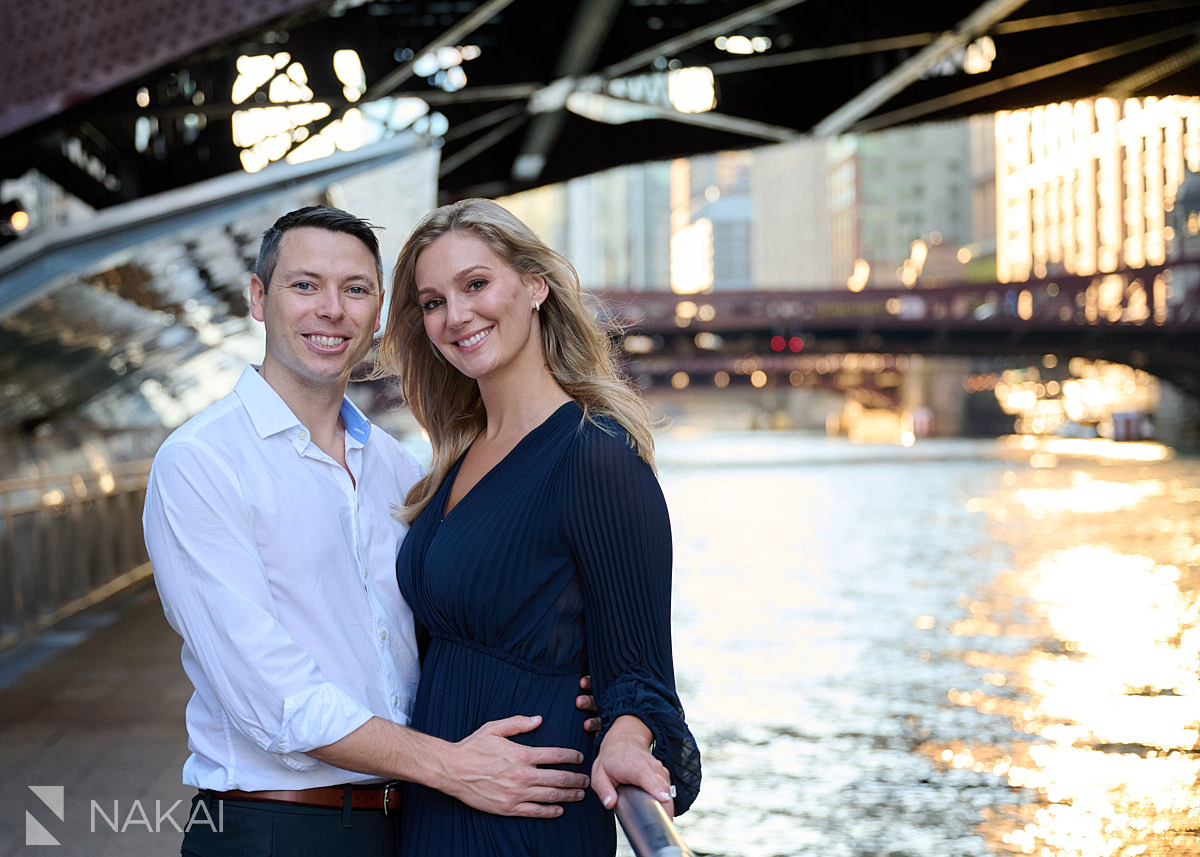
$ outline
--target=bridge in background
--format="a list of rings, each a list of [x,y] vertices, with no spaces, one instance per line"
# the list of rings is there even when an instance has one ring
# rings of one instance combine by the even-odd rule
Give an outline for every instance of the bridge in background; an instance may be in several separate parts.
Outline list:
[[[834,367],[830,355],[863,355],[855,367],[877,372],[894,372],[898,355],[1056,356],[1063,359],[1077,357],[1127,364],[1167,380],[1194,397],[1200,398],[1200,289],[1186,285],[1197,266],[1190,262],[1139,268],[1085,277],[1064,275],[1018,283],[950,284],[929,288],[801,291],[729,291],[687,296],[664,292],[600,292],[608,314],[625,331],[623,342],[631,375],[664,385],[678,372],[686,372],[693,384],[711,384],[720,372],[725,383],[747,383],[754,372],[764,372],[778,386]]]

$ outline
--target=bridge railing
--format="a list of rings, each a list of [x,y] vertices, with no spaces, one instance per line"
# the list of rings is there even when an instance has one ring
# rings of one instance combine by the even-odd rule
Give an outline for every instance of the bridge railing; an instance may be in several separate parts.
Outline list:
[[[636,857],[694,857],[663,808],[651,795],[639,788],[621,785],[618,789],[618,800],[615,812],[628,841]]]
[[[718,329],[768,330],[795,327],[817,330],[869,323],[897,326],[937,323],[983,328],[1046,324],[1057,326],[1186,326],[1200,328],[1200,289],[1194,285],[1196,263],[1149,266],[1087,276],[1063,275],[1016,283],[951,283],[915,288],[871,288],[858,292],[841,289],[770,291],[721,291],[697,295],[682,295],[659,291],[628,292],[602,291],[598,293],[612,319],[632,333],[658,333]]]
[[[0,480],[0,649],[6,648],[32,632],[40,630],[150,574],[150,569],[142,535],[141,517],[150,462],[122,464],[102,470]]]

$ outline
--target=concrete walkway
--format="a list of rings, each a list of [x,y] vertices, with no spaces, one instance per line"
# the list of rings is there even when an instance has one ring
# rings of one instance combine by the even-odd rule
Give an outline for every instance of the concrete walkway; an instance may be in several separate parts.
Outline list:
[[[193,790],[180,784],[180,770],[188,752],[183,710],[192,690],[179,662],[180,640],[165,622],[152,582],[146,581],[0,656],[0,855],[79,855],[89,857],[142,857],[178,854],[183,834],[174,828],[186,825]],[[36,785],[52,805],[61,793],[63,818],[28,787]],[[26,828],[28,814],[45,829]],[[56,848],[46,835],[61,843]]]
[[[194,790],[181,784],[181,769],[188,752],[184,713],[192,689],[180,665],[180,640],[166,622],[150,578],[0,655],[0,857],[68,857],[168,857],[179,854],[182,835]],[[30,786],[52,801],[61,794],[63,819]],[[633,857],[624,839],[619,835],[617,857]],[[51,836],[60,844],[35,844],[40,837]],[[45,831],[27,826],[27,814]]]

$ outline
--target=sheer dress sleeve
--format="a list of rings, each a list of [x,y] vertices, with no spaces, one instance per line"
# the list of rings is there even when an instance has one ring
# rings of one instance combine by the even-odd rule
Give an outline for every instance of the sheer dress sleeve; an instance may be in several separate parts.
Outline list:
[[[565,479],[566,539],[573,554],[584,601],[587,653],[595,694],[605,725],[600,738],[616,718],[628,713],[642,719],[654,736],[654,755],[665,765],[677,790],[675,814],[686,812],[698,794],[701,776],[699,749],[685,721],[675,685],[671,636],[672,543],[669,518],[662,491],[651,468],[637,457],[624,431],[611,422],[606,424],[612,435],[587,422],[581,429]]]

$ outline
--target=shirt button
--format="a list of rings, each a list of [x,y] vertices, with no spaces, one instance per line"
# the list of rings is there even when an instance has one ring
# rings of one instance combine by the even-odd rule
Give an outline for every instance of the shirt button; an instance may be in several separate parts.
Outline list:
[[[393,707],[397,707],[398,705],[398,696],[394,695],[392,701]]]
[[[299,439],[304,442],[307,442],[308,438],[308,434],[306,430],[301,429],[298,434]]]
[[[386,640],[387,638],[387,633],[386,629],[380,631],[380,639],[382,640]]]

